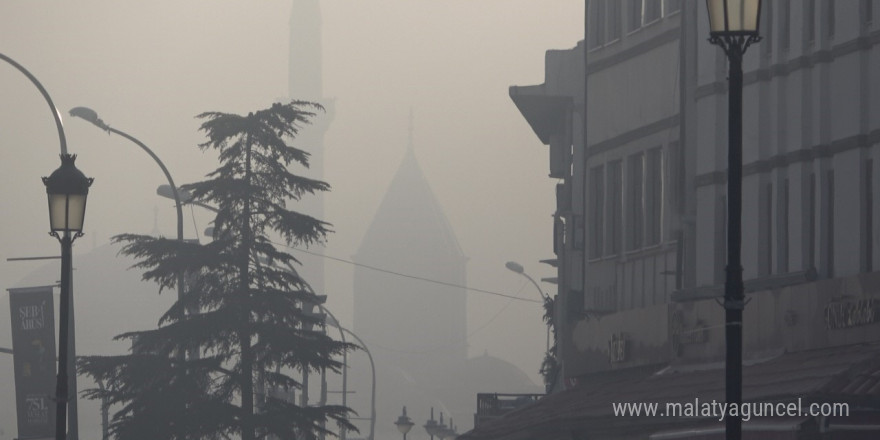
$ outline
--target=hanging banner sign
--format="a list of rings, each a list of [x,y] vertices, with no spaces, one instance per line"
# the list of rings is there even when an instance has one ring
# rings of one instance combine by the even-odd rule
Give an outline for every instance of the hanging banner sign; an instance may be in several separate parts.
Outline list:
[[[53,438],[55,434],[55,394],[56,376],[53,292],[52,286],[9,289],[12,332],[12,346],[14,354],[14,371],[18,428],[18,438],[24,439],[39,438]]]

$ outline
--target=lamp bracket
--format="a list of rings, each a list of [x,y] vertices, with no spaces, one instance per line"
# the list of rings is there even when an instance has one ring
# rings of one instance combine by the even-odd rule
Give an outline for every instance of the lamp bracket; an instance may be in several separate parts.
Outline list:
[[[741,59],[747,49],[751,44],[760,42],[762,37],[754,33],[732,34],[723,34],[719,33],[710,35],[708,41],[714,45],[720,46],[728,58],[737,57]]]

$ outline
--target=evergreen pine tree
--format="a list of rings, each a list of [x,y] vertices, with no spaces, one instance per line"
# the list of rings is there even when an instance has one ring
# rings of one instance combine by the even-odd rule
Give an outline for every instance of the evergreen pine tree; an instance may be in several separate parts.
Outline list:
[[[116,235],[114,241],[123,244],[122,253],[136,258],[135,268],[144,270],[143,278],[158,283],[161,289],[172,287],[181,268],[188,274],[187,295],[163,315],[156,330],[130,332],[116,337],[133,341],[131,355],[84,357],[79,363],[80,371],[104,382],[105,388],[87,390],[87,397],[103,398],[120,407],[110,424],[111,433],[118,439],[219,439],[233,436],[248,440],[268,437],[313,439],[323,434],[332,434],[325,422],[332,421],[349,430],[356,429],[347,421],[350,409],[333,405],[301,407],[290,401],[254,393],[266,389],[294,390],[301,387],[294,374],[301,371],[340,370],[341,364],[332,357],[354,347],[327,337],[317,317],[305,312],[320,300],[294,268],[300,262],[275,244],[273,236],[282,238],[289,246],[306,246],[326,240],[330,224],[287,208],[287,203],[330,188],[325,182],[298,176],[287,170],[294,163],[308,168],[309,153],[286,144],[284,138],[291,138],[322,109],[318,104],[295,100],[243,116],[209,111],[198,115],[208,140],[198,147],[217,152],[220,165],[202,181],[181,187],[192,195],[192,201],[217,207],[212,243],[183,243],[165,238],[131,234]]]

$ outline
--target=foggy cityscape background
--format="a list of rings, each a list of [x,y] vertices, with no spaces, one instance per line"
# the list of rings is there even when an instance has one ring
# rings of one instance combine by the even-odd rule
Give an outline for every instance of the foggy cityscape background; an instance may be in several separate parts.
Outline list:
[[[537,262],[550,256],[554,181],[547,178],[547,153],[508,96],[508,85],[542,83],[544,51],[569,47],[583,37],[583,2],[520,0],[449,1],[375,0],[358,2],[322,0],[324,96],[334,100],[336,113],[325,138],[324,178],[333,188],[325,197],[325,218],[336,232],[327,241],[326,255],[351,261],[409,145],[410,111],[414,153],[467,258],[467,285],[473,287],[537,300],[537,293],[527,281],[504,268],[505,261],[519,261],[534,279],[553,276],[553,269]],[[135,3],[96,1],[65,3],[10,1],[0,3],[0,51],[22,64],[42,82],[63,114],[69,150],[78,155],[77,166],[94,179],[86,216],[86,236],[76,241],[74,267],[79,256],[107,244],[111,236],[125,232],[149,233],[156,228],[167,237],[175,234],[173,203],[154,194],[157,186],[166,182],[157,166],[132,144],[65,114],[74,106],[93,107],[107,124],[138,137],[162,158],[178,185],[200,179],[217,164],[214,157],[195,148],[203,139],[194,116],[205,111],[248,113],[287,95],[290,1],[202,1]],[[25,276],[42,285],[56,282],[57,265],[34,262],[8,262],[7,258],[57,255],[58,243],[48,235],[45,189],[39,179],[58,167],[58,138],[45,102],[29,81],[11,66],[0,68],[0,136],[5,178],[0,226],[0,277],[4,289],[21,285]],[[467,313],[468,354],[474,356],[485,352],[515,364],[539,385],[546,330],[539,305],[468,290]],[[107,312],[106,320],[77,321],[78,345],[96,349],[98,341],[82,341],[85,335],[102,330],[109,336],[131,329],[132,323],[154,323],[174,293],[158,296],[154,285],[143,284],[142,292],[119,292],[140,302]],[[352,265],[329,259],[325,264],[327,305],[344,325],[352,323]],[[11,427],[14,419],[11,357],[0,353],[0,428]],[[209,213],[197,208],[185,211],[185,237],[194,238],[208,226]],[[8,299],[0,300],[0,347],[10,347]],[[80,409],[83,437],[99,421],[98,415]],[[90,291],[81,288],[75,292],[76,304],[83,304]],[[388,320],[406,311],[388,310]],[[428,414],[410,414],[420,424]],[[376,423],[391,424],[390,413]],[[0,438],[13,438],[9,428]],[[123,277],[139,278],[132,270]]]

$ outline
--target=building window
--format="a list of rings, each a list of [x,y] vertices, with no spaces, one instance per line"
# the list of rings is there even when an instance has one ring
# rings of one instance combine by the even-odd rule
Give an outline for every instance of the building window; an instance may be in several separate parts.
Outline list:
[[[834,38],[836,29],[835,28],[836,23],[835,10],[835,0],[825,0],[825,8],[826,30],[826,35],[828,39]]]
[[[635,250],[641,248],[643,244],[644,218],[643,197],[643,172],[644,156],[641,152],[628,157],[627,182],[627,215],[626,219],[627,227],[627,250]]]
[[[861,0],[862,7],[861,14],[863,26],[869,27],[873,21],[873,0]]]
[[[660,147],[648,150],[646,167],[645,186],[646,224],[646,242],[645,244],[649,246],[659,244],[661,241],[663,187],[662,183],[662,151]]]
[[[808,184],[807,193],[805,223],[804,228],[806,236],[805,253],[805,259],[804,270],[816,267],[815,259],[816,253],[816,198],[817,194],[816,187],[816,177],[815,173],[810,173]]]
[[[683,201],[685,187],[682,163],[681,147],[679,141],[674,141],[669,144],[666,163],[667,175],[668,189],[665,193],[668,200],[668,206],[672,207],[676,213],[682,213],[683,207]]]
[[[765,36],[760,45],[762,53],[766,56],[772,53],[773,39],[773,4],[770,3],[763,7],[764,15],[761,19],[761,27],[762,25],[761,35]]]
[[[605,37],[605,0],[593,0],[589,3],[591,8],[590,13],[590,27],[589,31],[590,39],[590,48],[594,48],[601,47],[605,42],[604,35]]]
[[[862,184],[862,210],[863,214],[862,225],[862,241],[862,272],[871,272],[873,269],[873,207],[874,203],[873,198],[873,159],[867,159],[864,164]]]
[[[601,166],[591,168],[589,179],[590,179],[590,239],[589,252],[590,258],[597,258],[602,257],[604,230],[603,226],[604,212],[604,168]]]
[[[804,0],[804,38],[806,42],[811,43],[815,40],[815,0]]]
[[[621,250],[621,241],[622,233],[621,229],[623,196],[622,191],[622,161],[618,160],[609,163],[607,176],[608,196],[608,219],[607,224],[608,250],[608,254],[613,255],[618,254]]]
[[[824,231],[826,248],[825,246],[826,273],[828,278],[833,278],[835,273],[834,260],[834,248],[835,244],[834,235],[835,197],[835,193],[834,170],[828,170],[826,176],[826,189],[827,193],[825,211],[827,217],[826,219]]]
[[[780,273],[785,273],[789,271],[788,253],[789,245],[789,179],[784,179],[779,190],[778,200],[777,233],[778,241],[777,246],[778,252],[777,271]]]
[[[628,5],[629,6],[627,14],[628,18],[628,31],[632,32],[640,28],[642,24],[642,0],[629,0]]]
[[[669,15],[680,11],[681,7],[681,0],[666,0],[666,14]]]
[[[606,4],[607,16],[607,42],[612,42],[619,39],[621,36],[621,2],[618,0],[611,0]]]
[[[759,275],[770,275],[772,272],[772,262],[773,240],[772,228],[773,188],[773,184],[767,184],[764,189],[761,206],[759,212],[761,216],[760,227],[764,234],[758,233],[761,241],[759,248],[761,253],[758,259],[760,265],[759,270]]]
[[[788,51],[790,47],[791,13],[790,0],[781,0],[779,3],[780,9],[779,13],[780,19],[780,33],[779,37],[780,41],[780,50],[784,51]]]
[[[659,20],[662,16],[662,0],[644,0],[644,23],[650,23]]]

